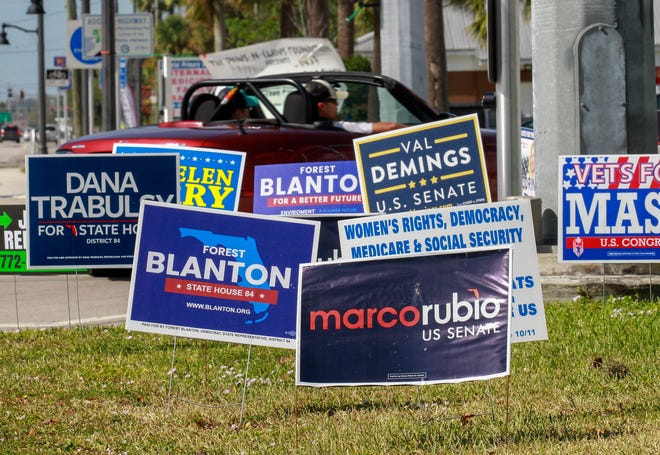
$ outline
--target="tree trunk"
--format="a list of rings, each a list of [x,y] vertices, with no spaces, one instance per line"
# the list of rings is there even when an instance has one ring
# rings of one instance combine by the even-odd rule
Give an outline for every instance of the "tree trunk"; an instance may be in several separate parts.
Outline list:
[[[329,11],[328,0],[305,0],[304,5],[305,13],[306,31],[305,36],[312,37],[317,37],[328,38],[329,34]]]
[[[354,51],[355,37],[355,29],[353,20],[348,21],[346,20],[350,17],[354,10],[354,0],[339,0],[338,5],[338,24],[337,47],[339,55],[342,59],[346,59],[353,55]]]
[[[294,16],[295,18],[295,13],[294,0],[280,0],[280,37],[284,38],[295,37],[295,32],[296,30]]]
[[[225,21],[225,15],[224,2],[220,1],[215,8],[215,12],[213,22],[214,44],[214,52],[225,50],[227,43],[227,33]]]
[[[425,0],[425,37],[427,60],[427,68],[429,101],[434,108],[440,112],[445,112],[449,110],[448,93],[448,84],[446,58],[446,52],[444,39],[443,6],[441,1],[433,0]]]
[[[381,10],[380,6],[378,2],[374,2],[373,11],[374,29],[373,52],[373,58],[372,71],[377,74],[379,74],[382,72],[381,61]]]

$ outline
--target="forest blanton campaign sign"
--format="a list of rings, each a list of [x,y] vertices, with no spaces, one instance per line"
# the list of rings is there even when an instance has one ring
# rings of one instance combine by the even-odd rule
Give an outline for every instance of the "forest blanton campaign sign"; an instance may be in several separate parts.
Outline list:
[[[313,260],[317,254],[319,222],[268,217],[171,204],[149,202],[142,205],[126,325],[127,329],[239,343],[248,343],[294,349],[296,334],[296,311],[299,264]]]

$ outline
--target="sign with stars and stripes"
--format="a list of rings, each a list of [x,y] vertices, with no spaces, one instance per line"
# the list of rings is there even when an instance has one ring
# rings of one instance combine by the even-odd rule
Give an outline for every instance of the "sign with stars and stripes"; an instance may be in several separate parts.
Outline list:
[[[354,139],[354,146],[362,190],[364,209],[365,213],[391,213],[487,202],[491,201],[477,114],[473,114]]]
[[[114,144],[113,153],[119,154],[142,153],[158,153],[177,152],[180,157],[180,200],[182,205],[204,207],[222,210],[237,211],[239,202],[245,162],[245,152],[232,151],[217,149],[177,146],[141,144]]]
[[[585,262],[658,262],[660,256],[660,155],[578,155],[574,156],[561,156],[559,160],[559,233],[558,250],[560,262],[580,261]]]

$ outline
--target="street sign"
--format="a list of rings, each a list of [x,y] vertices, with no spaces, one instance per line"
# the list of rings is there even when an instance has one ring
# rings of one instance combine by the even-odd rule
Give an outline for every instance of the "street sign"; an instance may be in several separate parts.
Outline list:
[[[70,70],[66,69],[46,69],[46,82],[48,86],[55,87],[66,87],[70,85],[71,74]]]
[[[102,59],[100,56],[87,58],[83,55],[82,42],[82,20],[71,20],[67,22],[67,34],[68,38],[67,53],[67,67],[74,69],[88,69],[101,68]]]
[[[122,14],[115,15],[115,52],[118,56],[128,57],[149,56],[153,54],[153,24],[152,15],[148,13]],[[102,42],[103,30],[103,19],[101,15],[84,14],[82,18],[83,37],[82,42],[83,56],[88,57],[100,56],[105,49]]]

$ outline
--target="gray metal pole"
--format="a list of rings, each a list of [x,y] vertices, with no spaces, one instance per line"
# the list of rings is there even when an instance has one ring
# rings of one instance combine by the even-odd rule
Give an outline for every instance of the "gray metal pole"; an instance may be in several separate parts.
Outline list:
[[[519,98],[520,77],[519,50],[519,13],[518,0],[500,0],[497,10],[499,29],[498,39],[499,47],[500,74],[496,86],[498,164],[497,168],[498,182],[498,200],[502,201],[511,196],[518,196],[522,194],[521,171],[521,128]]]
[[[47,98],[45,86],[45,80],[46,76],[45,71],[45,56],[44,31],[43,14],[38,14],[38,56],[39,60],[38,65],[39,82],[38,86],[39,94],[39,127],[40,149],[41,154],[48,154],[46,135],[46,118]]]
[[[103,25],[102,38],[103,43],[102,50],[103,103],[102,114],[103,131],[110,131],[116,129],[116,95],[115,76],[116,72],[115,39],[115,17],[114,0],[103,0],[102,5],[102,23]]]
[[[92,124],[89,119],[90,117],[90,109],[92,104],[88,101],[93,92],[89,90],[89,85],[88,81],[91,71],[84,68],[81,72],[81,114],[81,134],[85,135],[90,133],[92,129]],[[81,0],[81,14],[90,14],[90,0]]]

